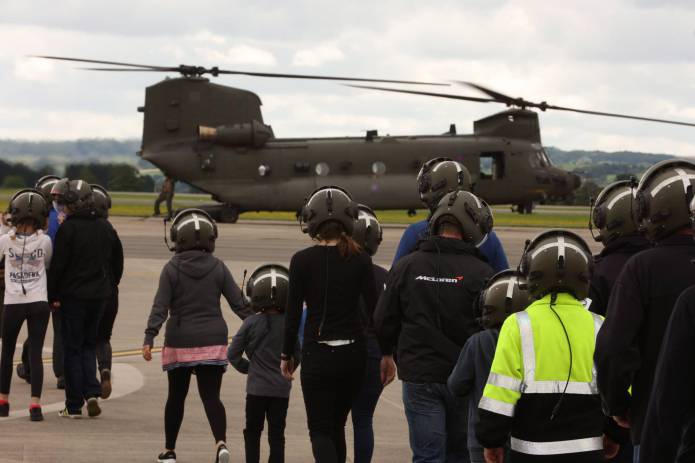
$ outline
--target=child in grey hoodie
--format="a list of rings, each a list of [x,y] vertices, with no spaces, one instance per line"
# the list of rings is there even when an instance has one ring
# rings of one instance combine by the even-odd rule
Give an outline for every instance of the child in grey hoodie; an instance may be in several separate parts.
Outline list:
[[[492,277],[479,297],[479,306],[482,312],[481,323],[485,329],[475,334],[468,339],[461,352],[458,361],[448,379],[448,386],[453,395],[468,399],[468,446],[471,463],[485,463],[483,448],[477,440],[475,430],[479,422],[478,406],[487,382],[495,352],[501,326],[506,318],[513,313],[524,310],[530,302],[527,291],[519,286],[519,278],[516,271],[511,270],[505,270]]]
[[[266,417],[268,422],[268,438],[270,446],[269,463],[284,463],[284,431],[291,387],[291,382],[283,377],[280,370],[280,355],[282,350],[285,319],[284,310],[286,303],[289,278],[289,271],[281,265],[269,264],[260,267],[254,271],[247,285],[247,294],[250,298],[252,309],[259,312],[245,320],[229,346],[228,359],[232,366],[240,372],[247,375],[246,424],[244,431],[246,463],[258,463],[260,459],[260,439]],[[300,352],[298,344],[294,359],[299,359]],[[244,351],[248,360],[243,357]]]

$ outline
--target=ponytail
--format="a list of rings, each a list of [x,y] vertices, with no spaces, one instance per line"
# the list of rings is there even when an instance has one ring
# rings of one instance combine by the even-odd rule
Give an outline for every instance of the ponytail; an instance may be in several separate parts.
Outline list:
[[[348,260],[352,257],[360,253],[362,249],[358,243],[351,237],[345,234],[346,233],[342,233],[338,239],[337,249],[338,249],[340,255],[344,260]]]
[[[347,260],[361,252],[362,250],[361,246],[346,233],[344,228],[340,222],[334,220],[330,220],[319,226],[317,238],[323,240],[337,240],[337,249],[342,259]]]

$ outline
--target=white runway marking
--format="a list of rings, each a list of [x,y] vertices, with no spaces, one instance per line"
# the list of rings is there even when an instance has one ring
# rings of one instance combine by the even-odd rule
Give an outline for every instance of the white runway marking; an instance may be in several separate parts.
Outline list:
[[[144,386],[144,377],[140,371],[132,365],[120,363],[114,363],[112,369],[114,381],[113,382],[113,389],[111,397],[106,401],[99,400],[102,405],[120,397],[136,392]],[[10,412],[10,416],[6,418],[0,418],[0,424],[10,421],[17,418],[28,417],[29,413],[28,409],[24,408],[23,409]],[[63,401],[55,403],[42,405],[43,414],[56,413],[63,409],[65,405]],[[84,418],[87,419],[86,410],[83,410]],[[108,406],[105,411],[108,413]]]

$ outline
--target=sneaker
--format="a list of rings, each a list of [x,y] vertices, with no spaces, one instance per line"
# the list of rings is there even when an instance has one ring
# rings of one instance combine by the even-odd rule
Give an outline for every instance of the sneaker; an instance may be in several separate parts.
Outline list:
[[[32,382],[31,381],[30,375],[25,365],[21,363],[16,366],[16,372],[18,377],[25,380],[28,383]]]
[[[57,378],[56,388],[60,390],[64,390],[65,388],[65,378],[62,376],[61,376]]]
[[[8,417],[9,415],[9,402],[3,401],[5,402],[0,403],[0,417]]]
[[[176,463],[176,455],[174,451],[167,451],[159,454],[157,459],[157,463]]]
[[[59,416],[64,418],[77,419],[81,419],[82,417],[82,412],[81,410],[77,412],[74,413],[70,412],[66,407],[59,412]]]
[[[101,372],[101,399],[108,399],[112,393],[111,374],[110,369],[102,369]]]
[[[224,444],[223,444],[219,446],[217,450],[216,463],[229,463],[230,461],[230,453]]]
[[[101,413],[101,409],[99,405],[98,400],[96,397],[92,397],[87,400],[87,407],[88,415],[91,419],[92,418],[99,416]]]
[[[31,406],[29,410],[30,414],[30,421],[38,422],[39,421],[43,421],[44,419],[42,412],[42,410],[40,406]]]

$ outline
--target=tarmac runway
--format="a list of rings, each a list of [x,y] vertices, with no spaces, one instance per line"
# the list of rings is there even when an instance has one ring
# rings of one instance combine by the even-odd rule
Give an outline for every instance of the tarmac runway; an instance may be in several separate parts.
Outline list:
[[[57,391],[50,364],[46,363],[43,401],[46,420],[40,423],[29,422],[25,410],[29,402],[29,385],[14,376],[10,400],[12,411],[10,418],[0,419],[0,462],[153,462],[163,446],[163,410],[167,387],[166,375],[161,371],[159,354],[148,364],[139,355],[144,330],[162,266],[171,255],[164,243],[162,221],[153,219],[114,218],[113,222],[123,242],[126,260],[124,277],[120,287],[120,308],[112,341],[114,356],[114,395],[102,403],[103,415],[97,419],[67,420],[57,417],[64,398],[62,391]],[[258,265],[269,262],[288,263],[293,253],[311,244],[309,237],[301,232],[297,223],[249,222],[221,226],[216,254],[226,262],[240,285],[245,268],[251,273]],[[402,407],[400,382],[396,382],[385,388],[374,416],[375,442],[374,463],[401,463],[410,460],[407,426]],[[186,412],[177,448],[180,463],[214,461],[213,440],[195,386],[191,385]],[[245,377],[230,367],[223,381],[222,398],[227,410],[228,430],[227,439],[233,462],[243,461],[243,440],[245,389]],[[312,462],[301,389],[297,378],[292,393],[286,431],[286,462]],[[496,230],[513,267],[518,261],[526,241],[542,230],[526,228],[504,228]],[[384,229],[384,241],[374,261],[387,268],[390,264],[404,227],[393,226]],[[238,328],[241,322],[223,303],[231,336]],[[352,431],[348,424],[348,461],[352,461]],[[599,249],[587,233],[582,233],[594,250]],[[45,345],[51,347],[52,333],[49,328]],[[267,444],[264,440],[262,460],[267,460]],[[156,346],[161,346],[162,336],[156,339]]]

